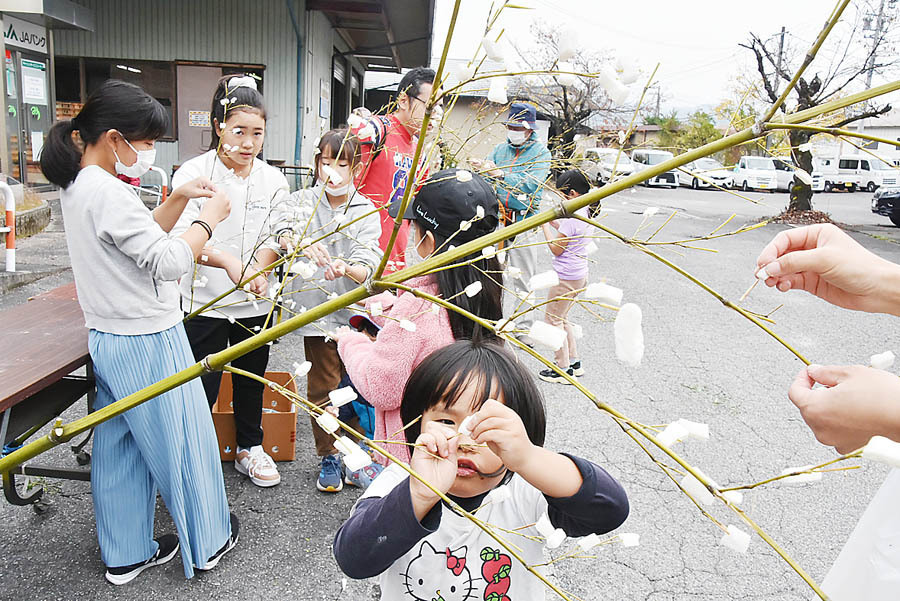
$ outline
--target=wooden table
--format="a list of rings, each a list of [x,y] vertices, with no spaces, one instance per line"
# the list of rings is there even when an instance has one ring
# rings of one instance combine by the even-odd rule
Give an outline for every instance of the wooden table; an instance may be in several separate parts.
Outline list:
[[[71,283],[35,297],[24,303],[0,313],[0,340],[3,350],[0,357],[0,442],[6,451],[11,451],[87,394],[89,410],[94,397],[94,380],[88,348],[88,331],[76,296],[75,285]],[[26,496],[20,496],[15,485],[15,474],[84,480],[89,478],[90,470],[22,465],[3,475],[4,492],[8,501],[19,506],[40,500],[42,490],[38,488]],[[89,437],[71,448],[79,464],[86,465],[90,458],[83,448]],[[86,368],[86,376],[71,375],[82,367]]]

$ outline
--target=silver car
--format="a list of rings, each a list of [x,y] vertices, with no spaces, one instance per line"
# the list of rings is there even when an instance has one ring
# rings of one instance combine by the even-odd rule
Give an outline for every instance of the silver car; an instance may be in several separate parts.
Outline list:
[[[616,148],[590,148],[585,151],[585,159],[581,165],[581,169],[590,180],[600,185],[607,183],[612,179],[630,175],[634,172],[635,166],[628,154]]]
[[[683,171],[678,172],[679,185],[683,186],[687,186],[693,189],[708,188],[715,186],[722,188],[731,188],[733,181],[732,172],[728,170],[720,163],[714,159],[710,158],[702,158],[691,162],[683,166]]]

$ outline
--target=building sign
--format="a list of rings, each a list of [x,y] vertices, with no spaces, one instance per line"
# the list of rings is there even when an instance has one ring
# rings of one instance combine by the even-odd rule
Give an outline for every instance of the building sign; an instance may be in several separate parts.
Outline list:
[[[25,103],[30,104],[43,105],[47,105],[46,64],[43,62],[22,59],[22,97]]]
[[[4,45],[37,52],[44,54],[48,54],[48,45],[47,32],[44,27],[20,20],[4,14],[3,18],[4,38]]]
[[[189,127],[202,127],[207,128],[211,126],[210,117],[210,111],[189,111]]]

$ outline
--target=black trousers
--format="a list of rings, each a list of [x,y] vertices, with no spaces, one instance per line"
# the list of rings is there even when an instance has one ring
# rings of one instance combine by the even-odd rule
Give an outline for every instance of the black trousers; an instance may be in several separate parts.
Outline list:
[[[185,322],[184,327],[196,361],[199,361],[208,355],[217,352],[246,339],[257,333],[254,328],[263,326],[266,315],[255,317],[238,319],[232,324],[226,319],[197,316]],[[263,433],[261,427],[263,384],[242,376],[232,375],[233,404],[237,444],[240,448],[248,448],[262,444]],[[231,362],[233,366],[261,376],[265,375],[269,354],[269,345],[263,346]],[[200,376],[211,409],[217,398],[221,381],[221,372],[216,371]]]

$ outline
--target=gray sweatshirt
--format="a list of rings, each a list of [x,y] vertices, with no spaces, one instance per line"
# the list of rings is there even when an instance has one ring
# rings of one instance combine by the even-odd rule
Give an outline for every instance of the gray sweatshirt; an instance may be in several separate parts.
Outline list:
[[[314,188],[298,190],[291,195],[286,213],[281,216],[276,230],[282,233],[293,232],[292,236],[299,241],[306,237],[315,240],[327,235],[321,242],[326,248],[332,258],[341,258],[349,264],[365,265],[370,274],[383,256],[378,244],[381,233],[380,217],[371,201],[351,187],[348,193],[349,202],[333,209],[322,191],[322,186],[318,183]],[[297,272],[300,263],[310,264],[308,260],[300,254],[291,269],[288,299],[296,301],[291,312],[300,312],[301,308],[312,308],[326,301],[331,294],[340,295],[359,286],[347,277],[342,277],[328,282],[324,277],[324,268],[317,268],[310,278],[305,278]],[[342,309],[300,329],[300,333],[306,336],[324,336],[323,331],[333,331],[337,326],[347,325],[352,312]],[[350,222],[366,214],[362,219],[350,224]],[[340,224],[349,224],[339,231]]]
[[[84,312],[86,327],[113,334],[136,335],[160,332],[180,322],[183,316],[179,306],[179,295],[175,280],[191,271],[195,262],[191,249],[184,239],[169,236],[158,224],[132,188],[98,166],[89,166],[82,169],[73,183],[60,194],[67,241],[79,302]]]

